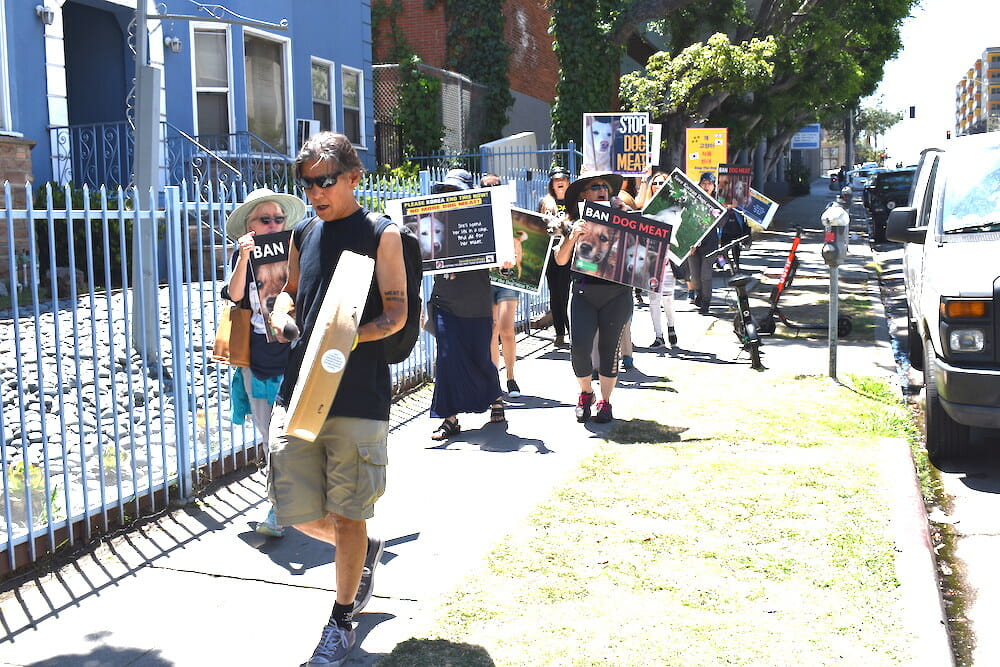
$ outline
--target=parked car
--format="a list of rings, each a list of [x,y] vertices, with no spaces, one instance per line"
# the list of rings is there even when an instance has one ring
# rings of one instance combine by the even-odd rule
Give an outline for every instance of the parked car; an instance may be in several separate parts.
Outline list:
[[[867,167],[848,171],[845,176],[846,184],[850,186],[855,193],[861,193],[869,177],[874,173],[881,171],[885,171],[885,167]]]
[[[828,185],[829,189],[833,191],[839,191],[842,186],[840,183],[839,169],[833,169],[827,171],[827,176],[829,180]]]
[[[900,168],[875,173],[869,179],[863,194],[863,202],[869,213],[870,223],[870,238],[872,243],[885,243],[886,222],[890,211],[899,206],[908,206],[910,202],[910,194],[916,167]]]
[[[914,178],[911,206],[897,206],[888,215],[887,238],[905,243],[904,266],[908,327],[908,351],[912,367],[923,371],[926,397],[925,417],[927,453],[935,463],[962,455],[969,445],[971,427],[1000,429],[1000,233],[1000,133],[986,133],[950,140],[947,149],[924,150]]]

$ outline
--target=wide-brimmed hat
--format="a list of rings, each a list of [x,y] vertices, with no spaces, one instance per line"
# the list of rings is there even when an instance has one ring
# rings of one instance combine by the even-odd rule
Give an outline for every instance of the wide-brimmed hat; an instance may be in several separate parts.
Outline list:
[[[592,181],[600,179],[606,181],[611,187],[610,197],[616,197],[620,191],[623,181],[623,176],[610,172],[591,172],[582,175],[568,186],[565,195],[565,200],[568,208],[571,204],[578,203],[581,199],[581,193],[590,185]]]
[[[297,223],[305,217],[306,205],[300,198],[290,194],[276,193],[266,188],[259,188],[248,193],[245,201],[238,206],[228,215],[225,228],[227,236],[234,241],[247,233],[247,217],[257,205],[270,201],[277,203],[281,208],[286,218],[284,229],[290,229]]]

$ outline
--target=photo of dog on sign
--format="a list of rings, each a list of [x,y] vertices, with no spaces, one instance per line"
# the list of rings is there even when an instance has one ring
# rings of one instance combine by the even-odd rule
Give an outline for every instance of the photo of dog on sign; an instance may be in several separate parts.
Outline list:
[[[536,212],[511,206],[511,214],[513,245],[513,267],[490,269],[490,279],[492,284],[534,294],[540,291],[553,239],[548,233],[546,217]]]
[[[612,155],[615,143],[614,128],[614,121],[612,117],[592,114],[584,114],[583,129],[583,171],[613,171]]]

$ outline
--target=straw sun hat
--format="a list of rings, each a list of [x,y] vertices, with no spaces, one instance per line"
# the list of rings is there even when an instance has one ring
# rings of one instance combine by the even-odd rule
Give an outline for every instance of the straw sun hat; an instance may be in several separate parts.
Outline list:
[[[286,219],[284,229],[290,229],[305,216],[306,206],[302,200],[294,195],[278,193],[266,188],[259,188],[248,193],[246,200],[238,206],[228,215],[225,228],[227,236],[234,241],[247,233],[247,217],[258,204],[271,201],[276,203],[281,207]]]

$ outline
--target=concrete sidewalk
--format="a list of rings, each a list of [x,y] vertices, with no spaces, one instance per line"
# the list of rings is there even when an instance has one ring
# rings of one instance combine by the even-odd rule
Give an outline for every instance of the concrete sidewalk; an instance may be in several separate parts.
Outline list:
[[[278,541],[257,535],[252,528],[265,512],[263,475],[237,476],[192,504],[117,536],[57,572],[34,579],[2,594],[0,665],[297,665],[307,659],[334,598],[332,549],[290,530]],[[386,550],[376,574],[375,596],[359,620],[358,643],[348,665],[371,665],[405,639],[420,635],[442,599],[481,564],[484,553],[521,521],[593,451],[610,425],[577,424],[572,414],[578,389],[569,367],[569,351],[552,347],[552,329],[519,339],[517,378],[525,396],[508,401],[508,424],[487,424],[488,415],[461,415],[462,435],[442,444],[428,438],[437,421],[426,416],[430,393],[426,387],[393,406],[388,489],[368,529],[386,540]],[[631,418],[645,378],[663,376],[699,361],[751,365],[732,335],[720,335],[713,327],[732,327],[721,286],[710,318],[698,315],[684,300],[677,299],[678,348],[645,350],[653,335],[647,309],[636,309],[633,325],[636,370],[623,374],[614,398],[616,417]],[[898,443],[886,461],[899,485],[899,574],[909,606],[918,611],[910,622],[929,664],[950,664],[922,509],[913,504],[914,476],[905,443]],[[826,374],[828,357],[824,338],[768,339],[764,364],[775,372]],[[878,317],[876,341],[848,339],[839,344],[839,372],[894,377],[896,372],[882,317]],[[776,232],[759,241],[745,254],[744,267],[772,277],[784,262],[792,234]],[[810,194],[781,208],[776,228],[798,222],[815,228],[829,194],[824,181]],[[853,244],[851,258],[841,273],[844,280],[873,278],[866,244]],[[825,270],[812,237],[802,245],[800,275],[819,275]],[[882,313],[874,280],[869,294],[876,313]],[[706,400],[716,388],[705,386]]]

